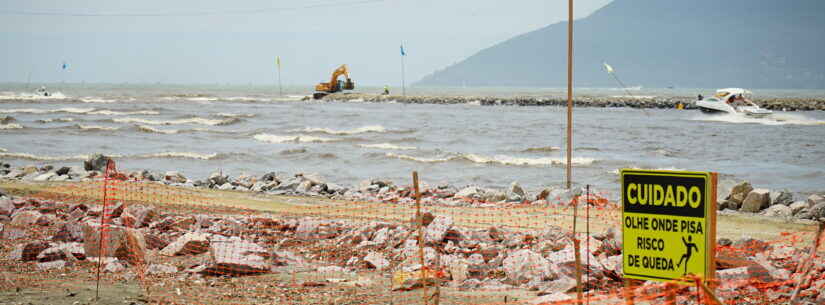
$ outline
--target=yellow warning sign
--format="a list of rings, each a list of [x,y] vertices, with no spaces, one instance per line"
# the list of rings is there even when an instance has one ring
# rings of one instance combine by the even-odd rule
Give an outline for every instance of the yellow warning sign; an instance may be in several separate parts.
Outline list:
[[[715,247],[715,183],[710,172],[686,172],[670,171],[623,169],[621,173],[622,186],[623,260],[623,270],[626,278],[645,280],[666,281],[678,280],[692,274],[708,279],[712,276],[714,270],[712,252]]]

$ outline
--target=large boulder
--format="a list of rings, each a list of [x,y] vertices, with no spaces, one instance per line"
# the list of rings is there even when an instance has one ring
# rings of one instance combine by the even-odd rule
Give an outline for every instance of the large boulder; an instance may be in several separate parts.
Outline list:
[[[522,187],[518,184],[519,183],[515,181],[513,182],[512,182],[509,189],[507,193],[507,201],[514,202],[518,202],[522,201],[527,198],[526,193]]]
[[[8,255],[7,259],[11,261],[36,261],[38,256],[42,252],[50,247],[48,243],[42,242],[30,242],[32,243],[21,244],[16,246]]]
[[[0,197],[0,216],[7,216],[11,215],[14,211],[14,202],[13,202],[8,198]]]
[[[810,208],[810,207],[807,202],[803,201],[798,201],[793,203],[788,207],[790,207],[793,215],[796,215],[803,210],[806,209]]]
[[[753,189],[750,183],[745,181],[740,183],[736,185],[732,188],[730,193],[726,199],[731,200],[740,204],[744,201],[747,196]]]
[[[384,255],[378,252],[370,252],[365,256],[363,260],[368,263],[370,267],[374,268],[379,271],[383,270],[388,267],[390,263],[384,256]]]
[[[771,217],[789,217],[793,215],[793,213],[792,208],[783,204],[779,204],[771,206],[764,211],[764,215]]]
[[[57,241],[67,242],[78,241],[83,241],[84,234],[82,225],[76,222],[68,222],[61,225],[57,232],[53,235],[52,240]]]
[[[203,273],[215,275],[228,276],[232,276],[254,274],[268,273],[271,267],[270,263],[267,259],[270,255],[266,249],[259,245],[245,240],[220,238],[210,243],[209,250],[212,261],[211,265],[204,269]]]
[[[503,266],[506,278],[511,284],[523,284],[535,280],[541,281],[554,279],[558,276],[551,268],[550,263],[539,254],[527,249],[524,249],[511,253],[503,262]]]
[[[810,208],[810,219],[817,220],[821,218],[825,218],[825,202],[820,202]]]
[[[821,196],[823,195],[813,194],[808,197],[806,201],[811,208],[817,204],[825,202],[825,197]]]
[[[210,250],[210,244],[209,235],[204,233],[191,232],[185,234],[159,251],[159,254],[167,256],[171,256],[193,254],[199,254],[204,253]]]
[[[133,228],[138,228],[149,225],[152,221],[157,215],[157,214],[153,208],[135,204],[127,206],[120,216],[122,221],[125,226]]]
[[[296,229],[296,233],[295,234],[296,238],[309,239],[330,239],[336,237],[339,232],[339,225],[328,220],[324,220],[309,218],[305,218],[300,220]]]
[[[438,243],[442,241],[446,235],[448,230],[452,227],[453,223],[452,217],[447,216],[439,215],[429,224],[425,230],[425,242],[430,243]]]
[[[748,193],[748,194],[742,203],[742,208],[741,206],[740,211],[753,213],[758,212],[770,206],[770,191],[766,189],[755,189]]]
[[[99,154],[94,154],[89,157],[83,164],[85,171],[104,171],[109,161],[112,159],[110,158],[98,153]]]
[[[788,206],[789,205],[794,202],[793,201],[793,196],[790,192],[786,191],[774,191],[770,192],[770,203],[771,205],[775,205],[779,204]]]
[[[134,263],[144,262],[145,258],[146,246],[143,234],[138,230],[112,225],[107,225],[103,226],[96,222],[87,222],[82,225],[85,255],[89,257],[114,257]]]

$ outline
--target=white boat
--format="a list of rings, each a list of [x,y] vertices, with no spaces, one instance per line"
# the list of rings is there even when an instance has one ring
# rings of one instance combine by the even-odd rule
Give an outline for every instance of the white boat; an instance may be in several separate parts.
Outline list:
[[[745,89],[737,88],[718,89],[715,95],[711,97],[701,99],[695,102],[695,105],[702,111],[706,113],[727,113],[734,114],[739,113],[754,117],[764,117],[773,114],[771,110],[761,108],[750,100],[751,92]]]

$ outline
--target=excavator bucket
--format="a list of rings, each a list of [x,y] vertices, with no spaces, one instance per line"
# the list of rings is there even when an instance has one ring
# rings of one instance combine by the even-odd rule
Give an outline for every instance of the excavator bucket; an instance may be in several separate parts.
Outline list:
[[[355,86],[354,87],[354,82],[349,78],[348,77],[344,83],[343,90],[353,90]]]

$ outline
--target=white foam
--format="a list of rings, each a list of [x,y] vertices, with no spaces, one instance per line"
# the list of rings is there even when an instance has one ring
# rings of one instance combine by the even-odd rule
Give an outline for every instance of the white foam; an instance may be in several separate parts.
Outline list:
[[[292,136],[284,136],[268,134],[258,134],[254,136],[254,140],[255,139],[262,142],[275,143],[316,143],[331,142],[336,140],[334,139],[302,135]]]
[[[81,101],[85,103],[113,103],[117,101],[115,100],[113,100],[96,97],[83,97],[85,98],[81,98]]]
[[[86,114],[101,115],[111,115],[115,116],[122,115],[156,115],[161,114],[157,111],[151,111],[147,110],[141,111],[129,111],[125,112],[106,110],[100,110],[96,111],[89,112]]]
[[[50,110],[48,109],[34,109],[32,108],[18,109],[0,110],[0,113],[23,113],[36,114],[55,113],[59,113],[63,112],[67,113],[82,114],[90,112],[96,110],[93,108],[79,108],[68,107],[64,108]]]
[[[170,134],[176,134],[180,131],[178,130],[173,129],[167,130],[157,129],[150,126],[144,125],[138,125],[137,128],[141,131],[153,133]]]
[[[732,123],[759,124],[775,126],[782,125],[806,125],[810,126],[821,125],[825,125],[825,121],[808,118],[800,114],[794,114],[783,112],[775,112],[767,117],[759,118],[752,117],[739,113],[716,114],[710,115],[703,115],[692,118],[692,120],[701,121],[710,121]]]
[[[61,122],[72,122],[76,119],[72,118],[48,118],[50,119],[45,119],[37,120],[37,122],[42,123]]]
[[[190,124],[199,124],[215,126],[222,125],[226,125],[237,122],[239,120],[236,118],[224,119],[223,120],[215,119],[195,118],[172,120],[163,121],[159,120],[153,120],[138,118],[132,118],[129,117],[125,118],[117,118],[112,121],[122,123],[132,123],[152,125],[167,125]]]
[[[219,155],[216,153],[209,154],[205,154],[190,152],[162,152],[160,153],[143,154],[135,156],[137,158],[180,158],[189,159],[210,160],[217,157]]]
[[[4,148],[0,148],[0,152],[7,152],[8,150]]]
[[[379,144],[359,144],[358,146],[365,148],[383,149],[390,150],[415,150],[418,148],[411,146],[400,146],[388,143],[381,143]]]
[[[56,92],[50,93],[50,96],[44,96],[39,94],[27,93],[2,92],[1,92],[0,95],[0,100],[34,100],[57,99],[64,99],[68,98],[64,94],[60,92]]]
[[[19,124],[13,123],[9,123],[11,124],[0,124],[0,130],[6,130],[17,129],[21,129],[24,127]]]
[[[80,124],[76,126],[82,130],[97,130],[112,131],[120,129],[117,127],[110,127],[95,125],[84,125]]]
[[[324,133],[334,135],[351,135],[356,134],[373,132],[378,133],[382,133],[387,131],[383,126],[379,125],[370,125],[348,130],[337,130],[326,128],[312,128],[308,127],[300,130],[291,130],[294,131],[312,133]]]
[[[255,114],[244,114],[226,113],[219,113],[214,115],[219,116],[233,118],[250,118],[255,117]]]
[[[687,170],[682,168],[668,167],[663,167],[661,168],[639,168],[637,169],[654,170],[674,171],[685,171]],[[621,169],[612,169],[614,170],[609,170],[608,173],[619,175],[621,171]]]
[[[1,152],[0,157],[10,158],[23,159],[35,161],[51,161],[74,160],[85,160],[89,158],[89,155],[62,156],[41,156],[25,153],[11,153]]]
[[[423,158],[400,154],[388,153],[385,156],[406,160],[428,163],[437,163],[461,160],[469,161],[474,163],[507,165],[514,166],[545,166],[566,164],[565,160],[557,158],[522,158],[503,155],[497,155],[492,157],[488,157],[475,154],[460,154],[443,158]],[[596,161],[595,159],[578,157],[572,159],[571,163],[574,165],[584,166],[589,165]]]

